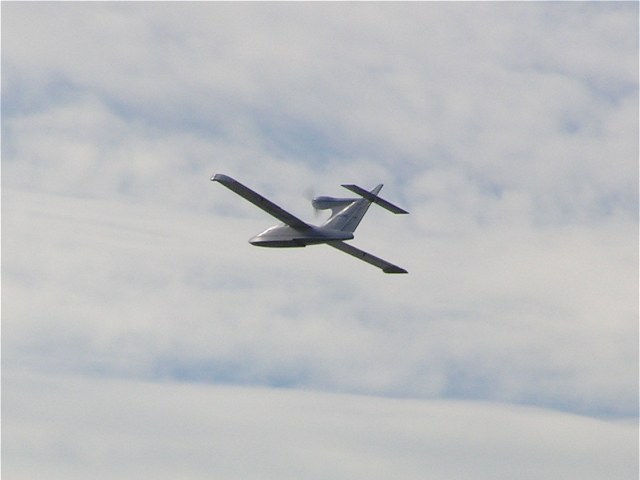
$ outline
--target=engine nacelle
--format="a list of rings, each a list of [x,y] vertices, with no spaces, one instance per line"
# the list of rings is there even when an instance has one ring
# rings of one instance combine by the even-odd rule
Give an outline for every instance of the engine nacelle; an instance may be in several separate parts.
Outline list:
[[[313,198],[312,203],[313,207],[320,210],[333,209],[344,207],[357,200],[356,199],[338,198],[331,197],[327,196],[321,196]]]

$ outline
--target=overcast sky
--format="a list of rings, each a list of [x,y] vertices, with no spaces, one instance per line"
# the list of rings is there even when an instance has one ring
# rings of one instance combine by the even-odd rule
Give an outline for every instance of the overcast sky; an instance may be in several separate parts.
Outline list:
[[[2,3],[2,275],[3,473],[9,478],[213,478],[637,478],[638,352],[638,3]],[[254,248],[246,240],[277,221],[208,178],[214,173],[228,173],[303,219],[320,223],[309,203],[309,193],[345,196],[341,183],[386,184],[380,195],[412,212],[400,217],[373,206],[358,229],[353,244],[409,270],[409,275],[392,276],[323,245],[291,250]]]

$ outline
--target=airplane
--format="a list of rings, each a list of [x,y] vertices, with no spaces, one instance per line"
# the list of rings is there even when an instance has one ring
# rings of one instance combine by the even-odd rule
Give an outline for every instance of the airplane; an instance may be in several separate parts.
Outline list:
[[[406,270],[344,242],[354,238],[354,232],[371,204],[374,203],[396,214],[408,214],[408,212],[379,197],[378,193],[384,185],[380,184],[370,191],[351,184],[342,186],[363,198],[337,198],[326,196],[315,197],[312,201],[313,208],[324,210],[331,209],[331,216],[320,226],[310,225],[234,179],[224,174],[214,174],[210,180],[221,184],[284,223],[271,227],[250,239],[249,243],[255,246],[281,248],[304,247],[308,245],[325,244],[330,246],[381,269],[386,273],[407,274]]]

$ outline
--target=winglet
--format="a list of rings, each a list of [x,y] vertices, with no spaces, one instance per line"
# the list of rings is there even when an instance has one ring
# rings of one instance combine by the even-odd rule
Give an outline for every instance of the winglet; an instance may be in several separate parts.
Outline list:
[[[341,185],[341,186],[388,210],[396,214],[407,214],[410,213],[385,200],[375,194],[364,189],[356,185],[348,184]]]

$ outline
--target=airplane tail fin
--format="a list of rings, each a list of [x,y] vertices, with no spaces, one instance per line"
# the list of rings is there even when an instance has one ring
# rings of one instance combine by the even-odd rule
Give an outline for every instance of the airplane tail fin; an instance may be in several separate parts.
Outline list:
[[[407,214],[408,212],[377,196],[382,187],[382,183],[370,191],[367,191],[355,185],[341,185],[364,198],[355,200],[347,207],[341,210],[336,209],[334,213],[322,227],[326,227],[353,233],[356,229],[367,211],[371,203],[375,203],[395,213],[402,213]]]
[[[367,191],[356,185],[352,185],[343,184],[341,186],[357,194],[370,201],[396,214],[407,214],[410,213],[385,200],[378,196],[379,189],[375,189],[371,192]]]

